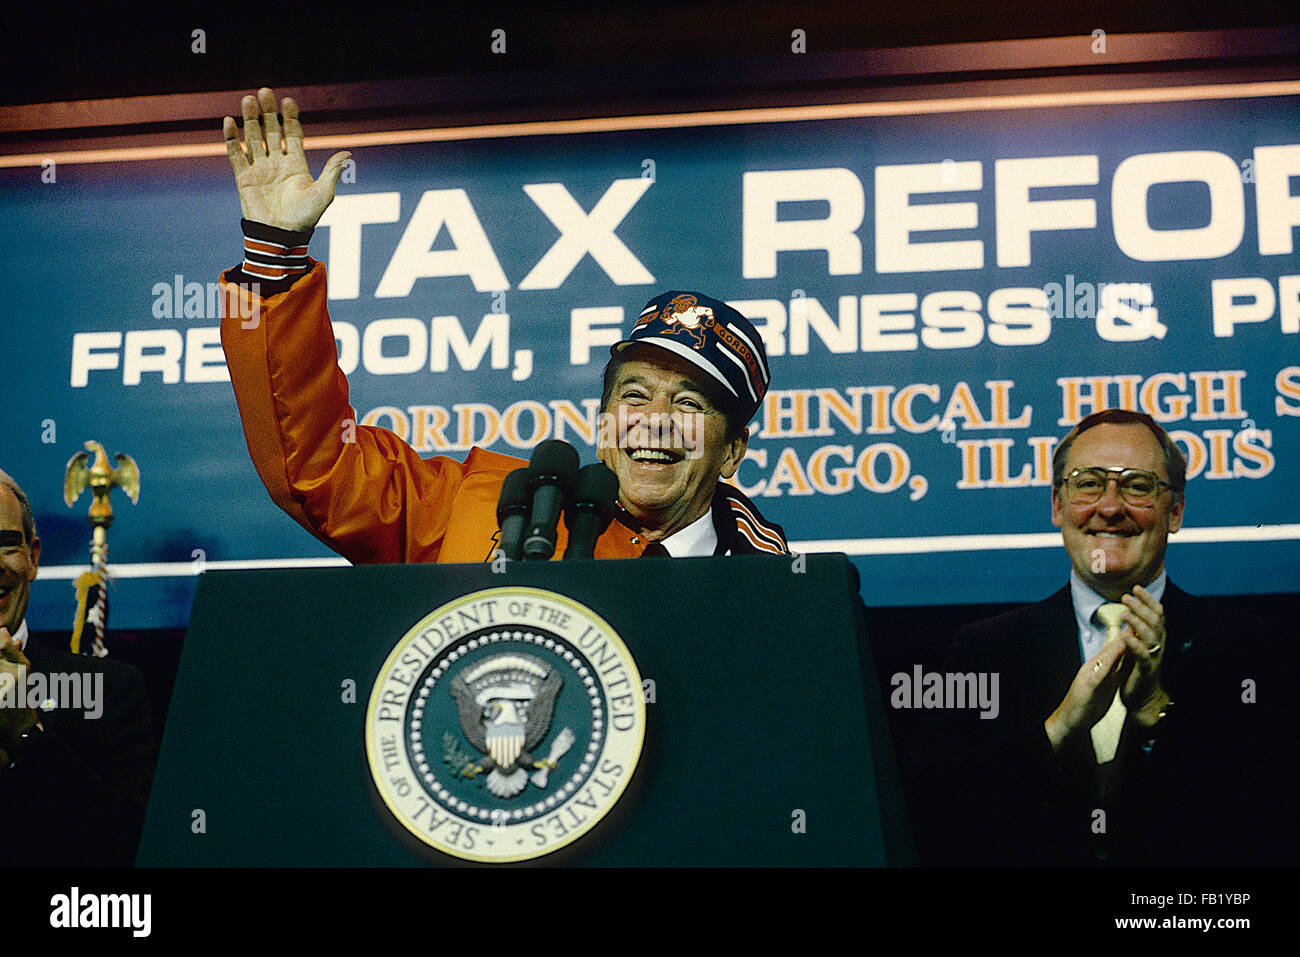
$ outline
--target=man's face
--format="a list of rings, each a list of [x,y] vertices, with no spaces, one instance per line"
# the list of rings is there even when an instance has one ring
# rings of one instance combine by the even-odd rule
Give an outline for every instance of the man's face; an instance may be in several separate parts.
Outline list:
[[[9,487],[0,485],[0,626],[7,628],[11,635],[15,634],[24,617],[29,597],[29,585],[36,578],[40,549],[39,539],[34,539],[29,548],[24,539],[20,507],[17,497]]]
[[[1112,601],[1131,590],[1134,584],[1148,585],[1161,570],[1169,533],[1180,529],[1184,502],[1175,503],[1172,490],[1161,487],[1154,505],[1142,507],[1126,504],[1115,481],[1110,481],[1099,501],[1086,505],[1067,503],[1063,486],[1053,489],[1052,522],[1062,530],[1065,546],[1077,573],[1090,587]],[[1076,438],[1065,462],[1065,475],[1080,467],[1116,467],[1145,469],[1155,473],[1164,483],[1169,481],[1159,442],[1147,428],[1139,424],[1102,423],[1087,430]]]
[[[745,455],[747,432],[728,442],[725,415],[711,403],[701,385],[705,375],[688,362],[655,347],[633,347],[632,356],[618,369],[605,410],[607,427],[601,427],[598,457],[617,475],[620,487],[619,498],[624,508],[646,528],[661,530],[666,537],[701,517],[709,509],[717,479],[731,477]]]

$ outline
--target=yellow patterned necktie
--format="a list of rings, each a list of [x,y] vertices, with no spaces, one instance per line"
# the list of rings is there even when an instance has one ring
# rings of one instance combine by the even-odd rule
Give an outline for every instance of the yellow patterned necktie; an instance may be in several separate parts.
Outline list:
[[[1126,715],[1126,708],[1117,689],[1108,711],[1090,730],[1094,753],[1098,764],[1104,764],[1114,760]],[[1119,640],[1123,625],[1124,604],[1107,603],[1098,608],[1097,617],[1106,628],[1106,639],[1102,647]]]

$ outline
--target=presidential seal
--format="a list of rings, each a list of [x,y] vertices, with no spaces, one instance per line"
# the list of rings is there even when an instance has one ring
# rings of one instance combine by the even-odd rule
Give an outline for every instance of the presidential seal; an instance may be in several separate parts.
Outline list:
[[[645,729],[645,708],[640,676],[630,652],[606,622],[583,605],[556,593],[523,587],[491,589],[464,596],[433,611],[408,631],[389,655],[374,684],[367,711],[366,741],[369,766],[377,791],[397,821],[421,841],[439,851],[465,860],[506,863],[537,858],[578,841],[615,806],[631,779],[641,753]]]

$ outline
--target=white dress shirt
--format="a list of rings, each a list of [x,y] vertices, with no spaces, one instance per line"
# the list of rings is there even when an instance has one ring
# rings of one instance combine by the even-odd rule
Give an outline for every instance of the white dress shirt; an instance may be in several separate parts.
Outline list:
[[[701,518],[664,539],[660,543],[669,553],[671,557],[684,557],[713,556],[718,543],[717,533],[712,521],[712,509],[708,509]]]

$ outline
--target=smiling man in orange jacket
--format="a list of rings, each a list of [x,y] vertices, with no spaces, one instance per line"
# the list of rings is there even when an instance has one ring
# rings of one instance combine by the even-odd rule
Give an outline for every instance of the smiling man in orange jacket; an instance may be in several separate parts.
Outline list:
[[[444,456],[424,459],[388,429],[356,425],[327,310],[325,266],[306,256],[310,234],[332,200],[348,152],[332,155],[317,181],[308,173],[296,103],[288,97],[281,103],[282,132],[273,91],[264,88],[242,100],[246,151],[234,118],[226,117],[223,131],[244,214],[245,260],[221,278],[240,305],[222,320],[221,336],[251,458],[274,501],[311,533],[354,563],[481,562],[493,558],[497,543],[496,505],[505,476],[526,463],[516,458],[474,447],[463,463]],[[748,320],[728,304],[698,293],[670,291],[651,299],[628,338],[614,346],[605,370],[598,455],[620,480],[616,518],[596,542],[596,558],[639,557],[653,544],[652,552],[676,557],[746,553],[787,554],[783,529],[763,519],[751,501],[727,483],[745,456],[749,423],[771,380],[761,338]],[[556,555],[563,551],[567,533],[560,527]]]

